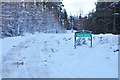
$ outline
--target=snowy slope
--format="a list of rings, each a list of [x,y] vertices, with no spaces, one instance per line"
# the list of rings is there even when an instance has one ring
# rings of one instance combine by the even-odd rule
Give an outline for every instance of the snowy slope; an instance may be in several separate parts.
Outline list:
[[[118,40],[116,35],[109,34],[103,35],[104,34],[97,35],[93,35],[93,48],[89,47],[90,45],[89,46],[90,41],[87,39],[86,45],[77,46],[77,49],[74,49],[74,42],[73,33],[69,32],[68,33],[60,34],[43,34],[45,33],[31,35],[27,35],[22,37],[18,37],[8,38],[2,39],[2,51],[3,58],[2,56],[3,66],[2,64],[3,70],[3,77],[6,78],[69,78],[104,78],[117,78],[118,76],[118,52],[114,50],[118,49]]]

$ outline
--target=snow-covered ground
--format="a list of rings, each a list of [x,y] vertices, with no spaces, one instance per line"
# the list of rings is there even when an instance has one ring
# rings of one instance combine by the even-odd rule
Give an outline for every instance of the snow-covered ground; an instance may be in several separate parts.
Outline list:
[[[0,38],[0,80],[2,79],[2,66],[1,68],[2,64],[2,40]]]
[[[39,34],[37,33],[33,35],[31,34],[24,36],[14,37],[2,39],[2,66],[2,74],[3,78],[117,78],[118,76],[118,52],[116,51],[118,48],[118,36],[110,34],[102,35],[104,34],[97,35],[93,35],[93,47],[91,48],[89,43],[90,43],[89,37],[88,39],[87,37],[86,44],[79,46],[77,46],[77,49],[74,49],[74,34],[70,32],[62,34],[45,34],[43,33]]]

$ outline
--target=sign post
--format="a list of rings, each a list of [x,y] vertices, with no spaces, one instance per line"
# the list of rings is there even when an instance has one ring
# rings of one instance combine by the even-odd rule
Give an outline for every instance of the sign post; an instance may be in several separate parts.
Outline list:
[[[91,37],[91,48],[92,46],[92,31],[84,30],[79,31],[75,32],[75,37],[74,35],[75,39],[74,37],[75,42],[74,40],[75,44],[74,42],[74,47],[76,50],[76,37]]]

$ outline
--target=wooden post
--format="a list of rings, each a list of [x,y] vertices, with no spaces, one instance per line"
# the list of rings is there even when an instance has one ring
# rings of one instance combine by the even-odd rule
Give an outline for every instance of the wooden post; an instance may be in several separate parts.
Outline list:
[[[74,36],[74,41],[75,39],[74,44],[74,49],[76,49],[76,36]]]
[[[91,37],[91,48],[92,46],[92,35]]]

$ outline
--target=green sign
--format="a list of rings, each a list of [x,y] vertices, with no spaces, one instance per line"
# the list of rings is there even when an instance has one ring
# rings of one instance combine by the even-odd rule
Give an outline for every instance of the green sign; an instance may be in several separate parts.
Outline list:
[[[77,33],[76,32],[75,37],[91,37],[93,35],[91,34],[85,34],[87,33],[83,34],[84,33],[80,34],[82,33]]]
[[[92,46],[92,31],[84,30],[79,31],[75,32],[75,46],[74,44],[75,48],[76,50],[76,37],[91,37],[91,48]]]

